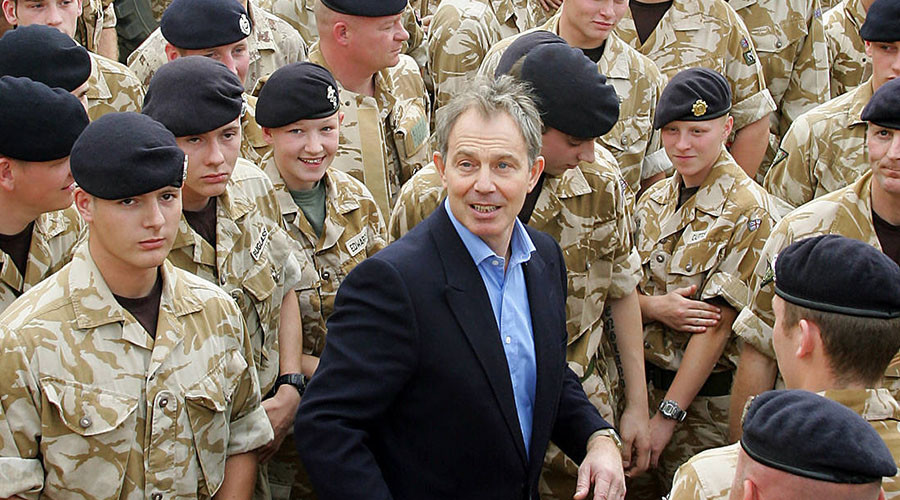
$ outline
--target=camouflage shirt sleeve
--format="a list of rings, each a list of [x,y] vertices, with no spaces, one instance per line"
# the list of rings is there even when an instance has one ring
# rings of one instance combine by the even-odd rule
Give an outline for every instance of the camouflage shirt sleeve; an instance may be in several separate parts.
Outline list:
[[[809,6],[807,32],[792,64],[788,85],[779,103],[780,115],[778,130],[779,136],[783,136],[793,122],[802,114],[827,100],[830,95],[830,79],[828,63],[828,55],[821,10],[817,0],[813,0]]]
[[[672,489],[666,500],[706,500],[707,498],[703,491],[696,471],[690,461],[679,467],[674,477]]]
[[[763,184],[764,188],[770,193],[793,207],[798,207],[813,199],[817,182],[813,173],[813,163],[817,157],[818,142],[814,136],[813,130],[807,115],[801,115],[790,127],[784,137],[772,165],[766,174]]]
[[[422,221],[437,207],[444,195],[444,190],[440,181],[439,175],[433,163],[422,169],[403,185],[391,215],[388,229],[390,241],[395,241],[401,237]]]
[[[736,131],[765,117],[771,112],[776,110],[776,105],[766,86],[761,64],[757,59],[754,47],[749,33],[743,22],[733,9],[728,9],[734,27],[726,41],[728,50],[728,60],[725,67],[725,75],[731,84],[733,91],[733,105],[731,113],[734,118],[734,130]]]
[[[619,181],[615,183],[615,200],[617,216],[615,230],[617,243],[613,261],[613,266],[610,285],[608,292],[608,299],[617,299],[625,297],[634,292],[642,276],[641,258],[634,244],[632,235],[635,229],[633,222],[633,203],[632,198],[628,192],[629,188],[622,177],[618,175]]]

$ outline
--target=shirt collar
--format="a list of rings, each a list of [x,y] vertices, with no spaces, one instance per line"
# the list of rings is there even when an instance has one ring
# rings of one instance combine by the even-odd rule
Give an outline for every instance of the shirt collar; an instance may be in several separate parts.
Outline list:
[[[445,198],[444,207],[450,220],[463,242],[470,255],[477,266],[489,258],[505,258],[495,254],[486,243],[457,220],[450,209],[449,199]],[[509,265],[512,266],[529,261],[532,254],[536,249],[523,224],[515,217],[513,231],[510,244],[511,248]]]

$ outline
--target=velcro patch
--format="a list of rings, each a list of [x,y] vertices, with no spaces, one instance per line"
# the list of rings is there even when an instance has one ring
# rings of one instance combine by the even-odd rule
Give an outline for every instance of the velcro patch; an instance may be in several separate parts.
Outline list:
[[[263,228],[262,232],[250,252],[251,257],[255,260],[259,260],[260,257],[267,243],[269,235],[269,232],[267,228]]]
[[[428,127],[426,122],[424,118],[422,118],[416,122],[416,124],[410,129],[410,134],[413,140],[414,149],[418,149],[418,148],[427,138]]]
[[[756,61],[756,57],[755,56],[752,49],[751,49],[749,50],[748,50],[743,53],[743,57],[747,65],[750,66],[754,65]]]
[[[756,230],[760,227],[761,223],[761,219],[757,218],[758,219],[753,219],[749,221],[748,222],[748,229],[751,233],[752,232]]]
[[[368,241],[367,230],[363,229],[360,233],[348,240],[346,244],[348,250],[351,256],[354,256],[366,248]]]

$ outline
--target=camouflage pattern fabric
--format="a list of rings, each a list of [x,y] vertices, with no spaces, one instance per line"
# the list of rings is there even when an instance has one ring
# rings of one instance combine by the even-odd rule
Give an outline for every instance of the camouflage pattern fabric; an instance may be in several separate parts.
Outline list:
[[[607,77],[607,82],[613,86],[619,98],[620,106],[619,119],[611,130],[596,141],[615,156],[621,173],[634,194],[640,192],[640,181],[671,169],[671,163],[663,150],[658,130],[653,130],[652,125],[656,104],[667,81],[651,60],[627,44],[613,32],[608,36],[603,54],[598,62],[598,71]],[[488,53],[479,71],[480,74],[493,76],[503,52],[515,40],[515,36],[503,40],[494,45]],[[559,13],[545,24],[537,28],[559,34]]]
[[[253,350],[253,360],[258,372],[261,392],[266,395],[272,387],[279,372],[279,349],[278,336],[282,299],[301,279],[303,269],[284,230],[283,223],[272,193],[273,188],[267,177],[253,165],[240,158],[225,192],[216,198],[216,247],[214,248],[195,231],[182,216],[174,244],[167,259],[174,265],[218,285],[231,296],[241,309]]]
[[[243,113],[240,120],[241,126],[241,145],[240,154],[243,159],[248,160],[252,165],[257,165],[268,152],[272,150],[272,146],[266,142],[262,132],[262,127],[256,122],[255,115],[255,110],[257,97],[243,93],[244,105]]]
[[[114,8],[113,2],[110,0],[103,1],[99,0],[88,0],[83,2],[82,7],[82,13],[76,24],[76,30],[74,38],[77,42],[91,52],[97,53],[100,44],[100,40],[103,29],[116,27],[117,20]]]
[[[491,46],[503,39],[535,27],[534,11],[524,8],[527,2],[520,1],[521,6],[512,0],[446,0],[441,2],[433,17],[428,35],[429,55],[429,67],[435,86],[435,109],[447,104],[467,83],[476,73]]]
[[[863,109],[874,94],[871,79],[862,85],[806,113],[796,120],[783,139],[775,163],[767,173],[763,185],[772,194],[795,208],[823,195],[849,185],[869,170],[866,140],[867,123],[860,118]]]
[[[740,449],[740,442],[724,447],[707,450],[696,455],[684,464],[676,473],[673,487],[667,500],[725,500],[729,498],[732,482],[736,472],[737,461]],[[818,393],[823,396],[847,406],[868,421],[877,431],[888,447],[896,462],[900,465],[900,406],[886,389],[869,389],[867,390],[831,390]],[[886,499],[900,498],[900,477],[884,478],[882,485]]]
[[[629,10],[614,30],[621,38],[654,61],[662,73],[669,79],[686,68],[705,67],[717,71],[727,78],[732,87],[733,103],[731,114],[734,118],[734,131],[738,130],[763,118],[777,108],[766,86],[765,78],[751,36],[743,22],[734,9],[722,0],[675,0],[644,44],[640,42]]]
[[[830,88],[832,97],[836,97],[845,93],[864,82],[872,76],[872,65],[865,52],[865,45],[859,34],[859,30],[864,22],[866,13],[862,5],[862,0],[842,0],[824,15],[824,22],[826,41],[828,49],[828,61],[831,72]]]
[[[366,96],[341,88],[339,97],[344,118],[340,128],[340,145],[332,168],[349,174],[364,183],[374,198],[381,214],[388,217],[401,185],[431,160],[431,150],[428,140],[430,136],[430,121],[429,102],[421,75],[415,61],[401,53],[399,63],[375,74],[375,96]],[[309,61],[328,67],[317,43],[311,48]]]
[[[0,250],[0,312],[9,307],[17,297],[57,271],[70,261],[77,244],[83,237],[85,232],[85,225],[74,207],[63,210],[41,214],[34,223],[24,276],[22,276],[9,255]]]
[[[124,65],[100,55],[91,52],[91,71],[88,81],[88,90],[86,95],[88,100],[88,114],[90,119],[94,120],[107,113],[132,111],[140,112],[144,98],[144,89],[140,81],[132,71]]]
[[[211,498],[223,483],[226,457],[256,449],[272,439],[273,433],[265,412],[260,406],[260,392],[250,344],[237,306],[222,290],[165,262],[160,268],[163,280],[158,326],[154,340],[128,311],[118,304],[90,256],[86,243],[78,248],[70,264],[24,294],[0,316],[0,426],[0,496],[36,500],[40,498],[145,499],[160,491],[181,498]]]
[[[281,67],[291,63],[306,60],[307,54],[307,46],[300,34],[286,22],[249,1],[248,12],[253,22],[253,30],[247,39],[250,56],[250,64],[248,73],[244,82],[245,89],[249,92],[254,90],[259,80],[271,74]],[[167,62],[165,47],[167,43],[158,27],[128,58],[128,66],[146,87],[157,69]]]

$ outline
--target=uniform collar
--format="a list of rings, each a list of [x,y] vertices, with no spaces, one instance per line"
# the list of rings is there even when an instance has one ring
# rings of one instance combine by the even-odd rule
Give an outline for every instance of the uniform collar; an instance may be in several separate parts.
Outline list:
[[[384,68],[374,75],[375,80],[374,85],[375,86],[374,97],[378,105],[381,114],[381,118],[385,119],[387,115],[393,107],[396,102],[395,91],[395,87],[391,73],[391,68]],[[331,71],[330,67],[328,66],[320,49],[319,43],[317,40],[310,48],[308,56],[309,61],[322,66]],[[338,80],[341,93],[345,93],[353,98],[358,99],[363,96],[354,92],[345,89]]]
[[[508,24],[508,21],[513,18],[516,26],[519,32],[524,32],[534,25],[534,20],[528,5],[524,2],[520,0],[490,0],[491,5],[496,17],[501,24]]]
[[[216,198],[216,244],[215,253],[218,258],[220,252],[223,257],[229,253],[240,235],[241,231],[235,222],[253,210],[256,206],[252,199],[248,198],[236,185],[233,176],[228,181],[225,192]],[[204,244],[208,245],[203,238],[192,229],[182,214],[172,251],[194,245],[193,261],[213,265],[202,258],[202,249]]]
[[[846,406],[868,421],[891,420],[900,420],[900,406],[887,388],[879,388],[877,389],[858,389],[828,390],[818,393],[822,396]]]
[[[622,55],[629,47],[625,42],[615,31],[611,31],[605,43],[605,47],[598,64],[599,71],[608,78],[630,79],[630,74],[628,62],[628,58]],[[559,23],[561,16],[561,12],[556,12],[544,25],[539,28],[553,33],[559,36]]]
[[[866,122],[861,119],[862,111],[871,99],[874,93],[872,80],[871,76],[867,81],[858,86],[857,88],[850,91],[850,95],[851,99],[846,110],[849,126],[866,125]]]
[[[693,197],[685,202],[679,210],[688,211],[698,210],[713,216],[717,216],[721,214],[724,206],[740,175],[740,169],[727,151],[723,148],[717,160]],[[663,189],[652,191],[649,198],[662,205],[669,204],[676,205],[679,196],[681,181],[681,176],[676,172],[667,182]]]
[[[272,182],[282,215],[286,216],[299,213],[299,208],[291,196],[283,178],[277,168],[273,152],[269,152],[263,159],[262,168]],[[351,194],[338,189],[330,168],[325,171],[322,181],[326,183],[326,205],[333,206],[337,214],[345,214],[360,208],[358,199]]]
[[[862,0],[847,0],[844,10],[848,19],[856,27],[855,32],[858,32],[865,20],[866,16],[866,12],[862,4]]]
[[[836,191],[837,200],[841,208],[833,219],[827,234],[840,234],[858,239],[867,243],[880,250],[882,249],[874,228],[872,213],[871,192],[872,170],[870,169],[852,184],[840,191]],[[847,234],[846,226],[858,228],[859,234],[855,235]],[[864,225],[859,221],[865,221]]]

